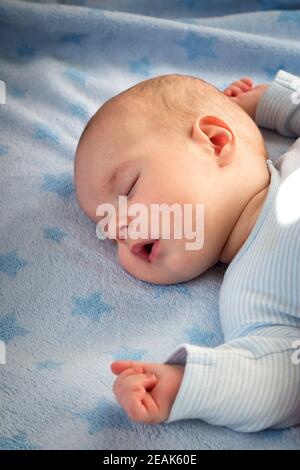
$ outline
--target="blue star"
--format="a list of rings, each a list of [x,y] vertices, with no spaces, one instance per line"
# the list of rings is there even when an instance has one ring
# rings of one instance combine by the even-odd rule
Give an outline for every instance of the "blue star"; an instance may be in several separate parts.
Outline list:
[[[288,429],[266,429],[268,430],[261,431],[257,434],[260,435],[262,437],[267,437],[268,439],[275,440],[275,439],[278,440],[282,441],[283,437],[285,434],[289,434],[290,430]]]
[[[189,295],[189,289],[185,286],[184,285],[179,283],[180,284],[164,285],[153,285],[153,289],[154,297],[158,298],[165,294],[169,293],[177,292],[184,295]]]
[[[36,49],[29,46],[25,44],[24,44],[18,48],[17,51],[17,55],[20,57],[28,58],[33,57],[36,53],[37,50]]]
[[[86,83],[86,79],[83,73],[80,71],[74,68],[68,67],[64,72],[64,76],[67,78],[76,85],[79,85],[80,87],[84,87]]]
[[[214,346],[218,345],[218,341],[214,332],[200,327],[199,325],[195,324],[190,328],[186,329],[186,332],[188,336],[188,338],[187,342],[191,343],[192,344],[208,346]]]
[[[285,11],[281,11],[278,16],[277,19],[278,24],[288,22],[293,22],[298,26],[300,26],[300,13],[299,11],[291,10],[287,10]]]
[[[14,250],[0,256],[0,273],[1,271],[12,277],[16,276],[18,270],[22,268],[28,264],[25,260],[22,259],[17,256],[17,252]]]
[[[17,318],[14,312],[5,316],[0,317],[0,339],[6,343],[7,343],[15,337],[20,336],[24,336],[29,333],[29,331],[17,325]]]
[[[185,0],[185,4],[187,8],[194,8],[197,4],[199,0]]]
[[[89,434],[94,434],[107,428],[115,428],[123,430],[130,429],[133,427],[132,423],[129,419],[125,411],[121,408],[112,404],[105,399],[102,399],[95,408],[82,412],[76,414],[79,418],[88,422],[89,428]]]
[[[87,0],[71,0],[72,5],[80,6],[84,6],[85,5]]]
[[[60,42],[65,43],[70,43],[78,45],[82,43],[80,42],[88,36],[87,34],[67,33],[69,34],[65,34],[60,38]]]
[[[219,11],[223,10],[224,8],[228,10],[228,6],[224,5],[224,7],[222,10],[222,4],[226,3],[219,0],[211,0],[208,2],[210,3],[197,0],[185,0],[184,3],[185,5],[188,9],[192,9],[197,6],[196,11],[197,13],[199,10],[199,15],[200,17],[200,12],[204,13],[206,13],[202,16],[208,16],[207,13],[208,12],[210,13],[209,16],[212,16],[212,11],[217,11],[216,8]],[[207,10],[208,11],[204,12],[203,9],[204,3]]]
[[[34,134],[34,138],[38,140],[46,140],[51,143],[56,145],[59,144],[59,138],[48,126],[43,124],[44,125],[36,125]]]
[[[68,173],[64,173],[59,175],[44,174],[44,182],[41,188],[41,192],[49,192],[56,193],[60,197],[65,200],[69,198],[74,192],[74,188],[73,177]]]
[[[5,145],[1,144],[0,145],[0,156],[2,156],[6,154],[7,154],[9,147]]]
[[[83,297],[77,297],[73,298],[75,306],[72,312],[74,314],[81,315],[85,316],[93,321],[98,322],[104,313],[108,313],[113,309],[109,305],[103,302],[100,292],[96,292],[85,298]]]
[[[37,363],[37,369],[40,370],[45,369],[49,370],[53,369],[57,369],[61,367],[63,363],[61,363],[49,360],[48,360],[41,362]]]
[[[87,121],[89,117],[89,114],[85,107],[79,103],[75,103],[70,106],[70,112],[75,116],[85,121]]]
[[[272,81],[274,78],[277,72],[281,69],[285,69],[285,67],[281,62],[279,65],[271,67],[263,67],[264,72],[266,73],[268,78],[267,79]]]
[[[58,243],[60,243],[62,240],[66,235],[60,228],[56,227],[50,228],[51,227],[48,227],[44,228],[44,238],[52,240]]]
[[[276,6],[274,2],[274,0],[260,0],[256,6],[256,9],[270,10],[274,10]]]
[[[19,432],[19,433],[11,437],[0,437],[0,449],[3,450],[31,450],[38,449],[38,446],[35,446],[30,443],[27,438],[26,433],[22,432]]]
[[[188,56],[189,60],[193,60],[199,57],[210,57],[208,58],[216,57],[216,54],[214,53],[213,46],[216,40],[206,37],[201,37],[196,32],[190,31],[185,35],[184,39],[175,41],[179,45],[186,49]]]
[[[148,57],[145,56],[145,57],[139,60],[133,61],[129,61],[129,63],[130,71],[134,73],[140,74],[145,76],[149,76],[150,74],[150,65]]]
[[[146,350],[130,348],[126,346],[122,346],[118,351],[113,353],[112,356],[114,361],[121,360],[127,360],[142,361],[143,357],[147,352]]]
[[[10,92],[10,95],[16,98],[23,98],[26,94],[28,91],[28,90],[21,88],[17,87],[13,87]]]

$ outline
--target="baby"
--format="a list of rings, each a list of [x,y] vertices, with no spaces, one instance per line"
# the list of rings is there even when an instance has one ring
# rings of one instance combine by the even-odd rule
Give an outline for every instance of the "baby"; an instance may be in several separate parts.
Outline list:
[[[252,79],[245,77],[231,84],[223,93],[212,85],[196,77],[181,75],[164,75],[141,82],[107,101],[92,117],[83,131],[76,151],[75,168],[76,193],[80,206],[93,221],[100,222],[97,206],[110,202],[117,212],[115,227],[119,261],[124,269],[136,278],[158,284],[169,284],[187,281],[196,277],[219,261],[229,264],[220,292],[219,310],[225,343],[214,348],[182,343],[163,364],[121,360],[111,364],[112,372],[117,375],[113,390],[119,403],[132,420],[151,424],[193,418],[247,432],[300,424],[300,294],[300,139],[274,164],[269,160],[262,136],[257,125],[276,130],[283,135],[295,138],[300,135],[300,78],[280,69],[271,85],[263,84],[253,87]],[[196,250],[186,250],[187,237],[166,239],[160,231],[155,238],[131,239],[129,228],[134,222],[128,210],[135,203],[143,204],[149,211],[151,204],[204,204],[204,245]],[[119,207],[119,196],[127,196],[128,212],[125,218]]]

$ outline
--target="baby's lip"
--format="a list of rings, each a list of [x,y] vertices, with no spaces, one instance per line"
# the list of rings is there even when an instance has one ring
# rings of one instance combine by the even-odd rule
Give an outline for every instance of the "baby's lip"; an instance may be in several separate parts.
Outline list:
[[[138,256],[148,262],[153,262],[153,261],[157,254],[159,243],[159,239],[155,239],[151,240],[145,240],[141,242],[136,243],[131,246],[130,251],[134,254]],[[146,251],[146,245],[152,245],[151,247],[151,251],[149,251],[150,246]]]

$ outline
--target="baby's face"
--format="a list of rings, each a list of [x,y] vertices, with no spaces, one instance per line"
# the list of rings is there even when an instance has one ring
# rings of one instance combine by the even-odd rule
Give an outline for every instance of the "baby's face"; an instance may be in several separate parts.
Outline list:
[[[194,278],[217,262],[224,241],[217,223],[220,219],[219,204],[222,188],[222,181],[220,169],[213,155],[213,149],[208,142],[200,142],[187,137],[176,140],[169,134],[157,136],[148,131],[139,132],[139,122],[135,122],[126,132],[126,126],[116,129],[106,141],[99,143],[99,134],[95,129],[86,136],[79,149],[75,177],[78,200],[84,211],[97,223],[101,220],[96,215],[97,206],[103,203],[110,203],[116,211],[116,238],[119,260],[123,268],[135,277],[150,282],[160,284],[170,284],[184,281]],[[204,230],[204,246],[196,249],[188,249],[186,244],[196,241],[186,237],[182,226],[182,238],[174,239],[174,217],[170,219],[170,238],[164,238],[163,226],[161,216],[158,224],[151,219],[152,204],[166,204],[170,206],[175,203],[179,204],[182,209],[182,218],[184,213],[184,205],[189,204],[193,215],[187,214],[188,227],[198,234]],[[139,221],[149,228],[147,236],[135,239],[129,234],[138,216],[120,214],[119,196],[127,196],[127,211],[134,204],[142,204],[147,213],[140,214]],[[198,204],[204,204],[204,229],[201,217],[195,218]],[[155,237],[151,237],[154,229],[158,232]],[[102,243],[111,243],[108,239]]]

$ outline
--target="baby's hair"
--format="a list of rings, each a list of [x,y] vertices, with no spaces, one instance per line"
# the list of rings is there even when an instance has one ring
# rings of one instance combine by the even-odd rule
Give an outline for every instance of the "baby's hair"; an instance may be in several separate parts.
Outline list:
[[[200,113],[215,114],[232,125],[241,140],[245,143],[252,154],[267,158],[267,153],[262,135],[254,122],[244,110],[214,86],[200,78],[189,75],[175,74],[167,74],[144,80],[114,96],[103,104],[88,122],[80,138],[78,146],[90,129],[102,121],[125,109],[128,113],[132,113],[149,126],[155,128],[155,132],[167,133],[173,131],[174,138],[180,138],[184,132],[190,135],[192,122]]]

